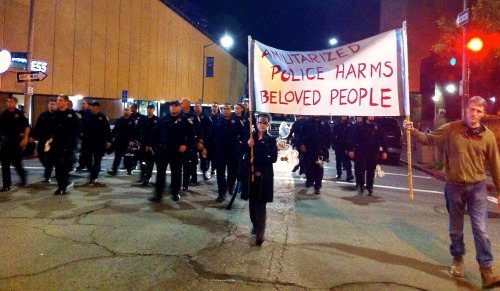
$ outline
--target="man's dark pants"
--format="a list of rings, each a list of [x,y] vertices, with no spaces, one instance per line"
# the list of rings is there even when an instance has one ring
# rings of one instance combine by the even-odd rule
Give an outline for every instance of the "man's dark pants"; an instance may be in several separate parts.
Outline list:
[[[7,142],[2,145],[0,152],[1,162],[2,168],[3,188],[10,188],[11,184],[11,174],[10,165],[12,164],[15,168],[18,174],[21,178],[23,184],[26,183],[26,172],[23,167],[22,162],[22,150],[19,144],[11,143]]]
[[[179,194],[181,186],[182,174],[182,166],[181,157],[182,153],[177,152],[173,149],[170,150],[165,148],[160,147],[156,152],[156,163],[157,167],[156,186],[156,198],[162,199],[165,186],[166,178],[166,169],[170,163],[171,177],[171,193],[173,196]]]

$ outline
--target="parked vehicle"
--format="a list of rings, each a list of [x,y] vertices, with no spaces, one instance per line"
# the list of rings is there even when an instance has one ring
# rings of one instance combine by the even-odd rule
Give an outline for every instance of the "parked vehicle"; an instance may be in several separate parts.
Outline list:
[[[403,140],[401,128],[399,123],[397,119],[388,117],[377,117],[374,121],[382,127],[386,133],[386,137],[388,149],[388,162],[396,164],[399,164],[401,152],[402,152],[402,144]]]
[[[270,125],[268,129],[268,133],[272,136],[276,138],[280,138],[283,139],[287,137],[289,133],[290,129],[292,125],[296,120],[296,116],[292,114],[291,114],[270,113],[272,120]]]

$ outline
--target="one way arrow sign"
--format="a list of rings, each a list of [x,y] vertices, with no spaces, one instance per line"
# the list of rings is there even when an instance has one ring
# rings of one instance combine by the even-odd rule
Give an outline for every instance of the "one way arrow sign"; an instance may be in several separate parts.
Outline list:
[[[20,82],[30,82],[43,81],[47,76],[47,74],[43,72],[34,72],[28,73],[18,72],[17,75],[17,81]]]

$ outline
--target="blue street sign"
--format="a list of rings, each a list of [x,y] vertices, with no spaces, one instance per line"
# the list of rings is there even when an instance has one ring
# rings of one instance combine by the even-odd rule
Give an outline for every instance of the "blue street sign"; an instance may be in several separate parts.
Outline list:
[[[128,90],[122,90],[122,103],[127,103],[128,99]]]

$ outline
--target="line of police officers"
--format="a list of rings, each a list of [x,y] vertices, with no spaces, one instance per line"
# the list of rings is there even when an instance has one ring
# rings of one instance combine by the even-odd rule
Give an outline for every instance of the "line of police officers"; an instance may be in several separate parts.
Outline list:
[[[376,167],[379,158],[387,159],[387,146],[384,129],[374,122],[374,116],[359,117],[356,123],[349,122],[349,116],[344,116],[330,128],[329,124],[319,116],[312,117],[308,119],[304,116],[299,116],[298,120],[292,125],[288,139],[292,146],[299,151],[299,165],[294,168],[293,173],[300,168],[299,174],[306,174],[306,188],[313,186],[316,194],[320,194],[322,184],[324,163],[329,160],[328,151],[330,145],[335,152],[337,180],[342,180],[342,169],[346,170],[346,181],[351,183],[354,178],[352,172],[351,159],[354,160],[356,184],[358,194],[363,195],[366,189],[369,195],[373,195],[373,187]],[[382,152],[379,157],[379,149],[382,148]]]
[[[116,175],[123,156],[128,175],[132,174],[136,164],[140,164],[141,173],[139,182],[147,186],[150,182],[155,162],[158,170],[155,193],[149,200],[153,202],[161,201],[165,187],[166,169],[170,165],[172,181],[170,187],[173,200],[178,202],[180,189],[188,192],[190,183],[197,183],[196,167],[199,162],[204,179],[208,180],[217,171],[218,201],[222,202],[228,192],[233,193],[237,178],[241,183],[242,196],[246,199],[248,186],[245,174],[243,157],[247,147],[246,142],[249,137],[249,118],[247,104],[237,104],[233,115],[230,104],[225,104],[223,110],[224,114],[220,114],[217,102],[213,104],[211,114],[203,116],[201,104],[196,102],[193,113],[190,108],[191,102],[187,98],[170,102],[170,113],[160,119],[154,115],[154,106],[148,106],[146,115],[139,114],[135,104],[130,108],[125,108],[123,116],[118,119],[111,132],[108,117],[100,111],[100,103],[95,101],[90,104],[82,100],[82,110],[78,113],[68,107],[68,97],[62,94],[57,100],[49,100],[48,110],[41,114],[31,136],[28,122],[22,111],[16,109],[17,101],[14,96],[8,99],[7,109],[0,115],[0,128],[2,139],[1,155],[3,183],[2,192],[10,191],[10,164],[14,165],[21,179],[21,184],[26,185],[26,172],[22,166],[22,149],[26,146],[28,135],[31,141],[38,140],[38,155],[45,168],[44,177],[46,182],[50,182],[52,170],[55,165],[58,188],[55,194],[65,194],[69,189],[69,174],[75,161],[79,137],[81,144],[78,172],[86,168],[90,171],[90,183],[96,184],[101,168],[102,156],[114,150],[115,154],[112,168],[107,174]],[[329,159],[328,150],[331,145],[335,152],[338,181],[342,176],[342,169],[346,169],[346,181],[351,182],[353,178],[350,159],[354,159],[356,183],[361,195],[367,189],[370,196],[373,192],[373,182],[380,148],[384,149],[380,158],[386,159],[387,148],[383,129],[373,122],[373,117],[363,118],[353,125],[345,115],[331,129],[328,123],[318,116],[307,119],[300,115],[298,120],[293,124],[288,140],[300,153],[300,174],[306,174],[306,188],[314,187],[315,194],[320,194],[325,164]]]

